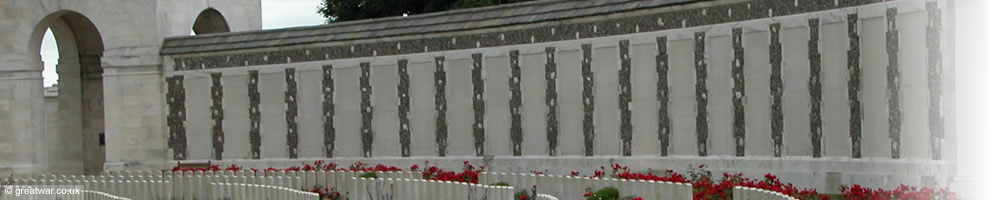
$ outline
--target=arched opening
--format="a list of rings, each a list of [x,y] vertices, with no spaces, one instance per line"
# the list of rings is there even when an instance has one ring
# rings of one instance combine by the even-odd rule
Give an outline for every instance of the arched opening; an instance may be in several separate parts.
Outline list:
[[[32,48],[41,54],[43,38],[47,31],[54,39],[58,54],[55,69],[58,78],[56,83],[45,91],[43,118],[44,134],[41,139],[47,148],[42,149],[41,157],[50,167],[50,171],[56,173],[77,173],[96,174],[101,172],[105,161],[104,128],[103,68],[101,60],[104,50],[104,44],[99,32],[91,20],[79,13],[70,11],[59,11],[43,19],[36,28],[32,36]],[[44,72],[47,76],[53,74]],[[56,77],[44,77],[50,79]],[[50,57],[55,55],[44,55]]]
[[[192,28],[193,33],[196,35],[229,32],[230,30],[227,22],[222,14],[217,10],[213,8],[208,8],[200,13],[197,17]]]

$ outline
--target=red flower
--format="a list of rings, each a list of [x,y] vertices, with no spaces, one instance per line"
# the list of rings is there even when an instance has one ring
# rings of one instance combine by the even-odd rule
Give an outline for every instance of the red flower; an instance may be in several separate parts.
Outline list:
[[[636,197],[631,200],[643,200],[643,198],[641,197]]]
[[[522,197],[521,195],[519,199],[522,200],[526,200],[528,197],[526,195],[522,195]]]
[[[593,195],[592,192],[588,192],[584,194],[584,197],[588,197]]]
[[[224,170],[229,171],[241,171],[242,169],[243,168],[234,164],[232,164]]]

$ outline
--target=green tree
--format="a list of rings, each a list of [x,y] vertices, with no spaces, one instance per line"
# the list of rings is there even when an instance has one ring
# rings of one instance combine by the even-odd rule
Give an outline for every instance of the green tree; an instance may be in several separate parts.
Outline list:
[[[532,0],[322,0],[318,13],[322,14],[327,19],[327,23],[331,23],[375,18],[401,16],[405,14],[409,15],[445,11],[455,9],[471,8],[489,6],[511,3],[522,2]]]

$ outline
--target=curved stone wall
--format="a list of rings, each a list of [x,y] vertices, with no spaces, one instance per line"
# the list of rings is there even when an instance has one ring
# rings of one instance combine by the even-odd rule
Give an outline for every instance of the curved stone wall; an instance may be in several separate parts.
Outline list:
[[[771,171],[799,186],[835,193],[843,183],[877,186],[944,184],[953,171],[951,109],[948,105],[952,66],[943,58],[948,37],[942,29],[950,9],[946,2],[914,0],[884,2],[860,0],[820,1],[803,0],[763,1],[546,1],[424,15],[310,27],[202,36],[168,38],[164,43],[168,107],[169,149],[175,160],[218,160],[260,167],[295,165],[317,159],[331,159],[344,164],[359,161],[407,166],[428,160],[442,166],[456,165],[465,159],[486,165],[497,171],[547,170],[551,172],[588,171],[617,162],[655,171],[707,164],[716,171],[739,171],[755,177]]]

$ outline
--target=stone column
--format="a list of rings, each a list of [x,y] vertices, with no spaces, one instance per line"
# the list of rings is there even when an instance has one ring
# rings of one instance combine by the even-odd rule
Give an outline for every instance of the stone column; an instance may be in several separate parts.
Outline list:
[[[57,119],[58,129],[49,134],[57,135],[60,139],[59,144],[49,143],[45,145],[59,145],[65,147],[49,152],[49,160],[68,161],[64,163],[52,162],[58,168],[71,168],[75,170],[81,170],[84,168],[82,160],[84,154],[82,145],[83,131],[83,104],[80,100],[81,94],[81,86],[80,67],[78,58],[74,57],[61,56],[56,68],[58,75],[58,115]]]

